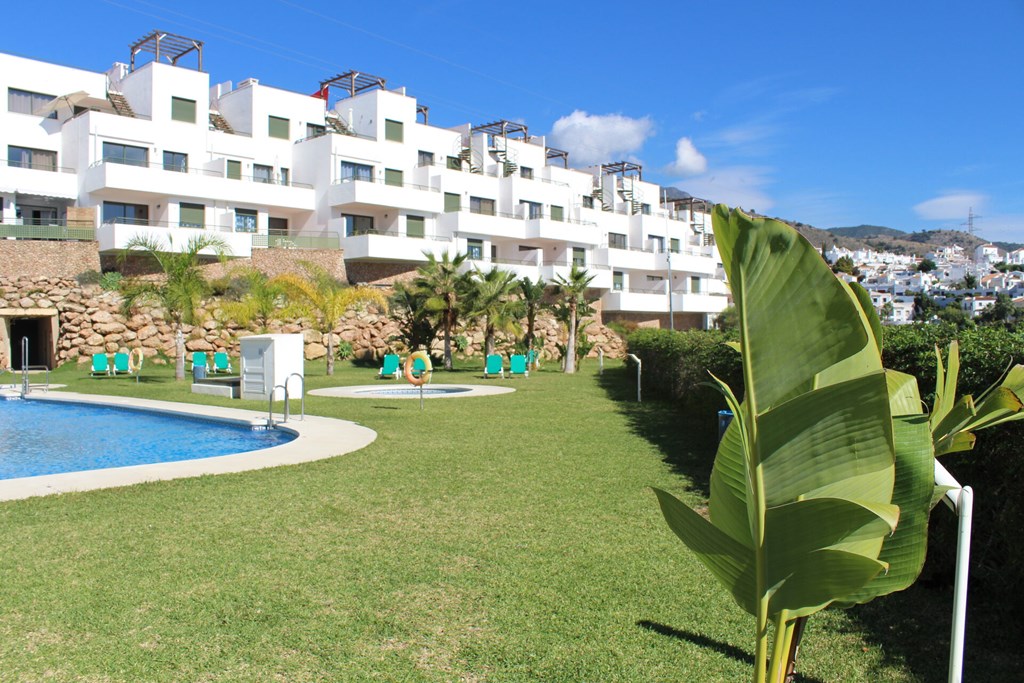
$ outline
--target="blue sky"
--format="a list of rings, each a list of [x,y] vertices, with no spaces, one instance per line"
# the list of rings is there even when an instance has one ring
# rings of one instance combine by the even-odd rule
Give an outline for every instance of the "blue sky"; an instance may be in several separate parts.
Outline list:
[[[389,87],[402,86],[430,108],[431,123],[444,126],[506,119],[525,122],[533,135],[549,135],[548,144],[569,150],[572,165],[623,160],[641,162],[645,179],[681,188],[695,195],[822,227],[877,223],[906,230],[961,227],[973,206],[978,234],[991,240],[1024,241],[1024,3],[1020,0],[844,2],[608,2],[569,3],[524,1],[504,5],[465,0],[434,0],[354,3],[314,0],[262,0],[256,3],[149,0],[58,1],[42,4],[8,2],[0,50],[99,71],[128,58],[128,44],[155,28],[205,40],[204,66],[215,82],[255,77],[266,84],[312,94],[322,79],[352,68],[387,78]]]

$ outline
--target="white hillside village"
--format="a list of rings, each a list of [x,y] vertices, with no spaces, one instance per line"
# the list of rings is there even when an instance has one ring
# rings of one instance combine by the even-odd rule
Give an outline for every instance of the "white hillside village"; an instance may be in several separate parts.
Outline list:
[[[880,252],[868,249],[852,250],[835,246],[824,251],[825,258],[832,264],[845,257],[851,260],[855,268],[855,274],[839,273],[844,279],[860,282],[869,292],[876,309],[884,322],[890,324],[905,324],[915,321],[915,298],[922,294],[932,298],[939,307],[958,306],[972,318],[976,318],[986,309],[994,305],[1000,295],[1008,296],[1017,308],[1024,308],[1024,248],[1007,252],[992,244],[982,244],[971,253],[957,245],[938,249],[919,256]],[[922,263],[935,264],[933,269],[921,268]],[[994,270],[998,264],[1006,264],[1002,272]]]

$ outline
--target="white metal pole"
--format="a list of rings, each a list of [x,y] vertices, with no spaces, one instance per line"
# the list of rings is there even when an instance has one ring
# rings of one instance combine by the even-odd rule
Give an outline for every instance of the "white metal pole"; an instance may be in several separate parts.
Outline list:
[[[973,490],[969,487],[962,487],[937,459],[934,466],[936,485],[950,487],[944,497],[944,502],[958,517],[958,529],[953,612],[951,630],[948,681],[952,683],[961,683],[962,677],[967,606],[967,597],[973,502]]]
[[[636,355],[632,354],[628,354],[628,357],[636,363],[637,367],[637,397],[638,403],[642,402],[641,397],[641,372],[642,364],[641,360]]]
[[[671,256],[671,239],[669,233],[669,224],[667,212],[667,191],[662,189],[662,209],[664,213],[665,229],[665,237],[667,245],[666,251],[668,307],[669,313],[669,327],[670,331],[674,331],[673,288],[672,281]]]

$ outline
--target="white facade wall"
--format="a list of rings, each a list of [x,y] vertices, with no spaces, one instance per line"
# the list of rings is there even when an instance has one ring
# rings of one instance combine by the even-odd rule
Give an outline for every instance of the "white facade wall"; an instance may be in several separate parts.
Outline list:
[[[137,116],[120,116],[107,106],[75,114],[66,107],[57,120],[0,110],[0,143],[54,152],[65,173],[0,165],[0,193],[3,222],[13,222],[20,207],[48,200],[62,219],[69,208],[92,208],[101,252],[117,252],[135,234],[172,237],[178,245],[199,230],[215,230],[230,243],[234,256],[245,256],[264,245],[272,222],[292,239],[329,238],[345,250],[346,260],[406,264],[410,270],[426,260],[423,252],[480,250],[473,267],[501,266],[533,279],[566,276],[576,259],[594,274],[605,312],[667,312],[669,294],[676,312],[704,313],[709,320],[729,303],[717,249],[701,233],[710,233],[710,216],[671,213],[660,205],[659,186],[633,177],[548,165],[544,137],[473,135],[468,125],[445,129],[418,122],[416,101],[402,90],[371,90],[333,102],[333,110],[352,134],[322,133],[328,103],[318,97],[286,91],[246,79],[237,84],[211,84],[207,73],[151,61],[130,72],[123,63],[102,74],[0,54],[0,86],[56,96],[82,91],[102,101],[109,91],[122,93]],[[130,164],[104,157],[104,144],[128,147],[145,158]],[[173,97],[195,102],[195,121],[181,121],[172,117]],[[342,175],[343,163],[372,167],[365,178]],[[468,143],[470,164],[452,170],[448,158],[457,158]],[[218,112],[234,132],[213,129],[209,113]],[[346,225],[373,225],[370,234],[346,234]],[[146,218],[135,221],[112,218],[128,208]],[[478,210],[474,198],[493,201],[493,215]],[[287,139],[270,134],[285,119]],[[422,218],[423,238],[408,235]],[[399,123],[402,140],[386,139]],[[603,190],[590,206],[595,186]],[[458,197],[459,210],[445,204]]]

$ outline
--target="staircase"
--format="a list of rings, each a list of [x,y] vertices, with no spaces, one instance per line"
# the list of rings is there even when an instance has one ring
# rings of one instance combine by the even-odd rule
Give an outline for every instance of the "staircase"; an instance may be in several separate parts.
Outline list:
[[[502,173],[503,177],[508,177],[513,175],[518,171],[517,156],[515,150],[507,149],[507,138],[494,137],[490,151],[492,152],[502,167]]]
[[[235,134],[234,130],[225,118],[218,112],[210,110],[209,115],[209,123],[211,130],[218,130],[230,134]]]
[[[611,211],[613,207],[604,201],[604,192],[602,187],[599,185],[592,189],[591,196],[596,202],[599,202],[603,211]]]
[[[113,91],[108,91],[107,97],[114,109],[118,115],[132,118],[136,118],[136,116],[128,101],[121,93]]]
[[[345,121],[343,121],[341,117],[329,111],[325,116],[325,124],[328,130],[332,132],[347,135],[353,135],[354,133]]]
[[[619,191],[621,196],[630,205],[630,214],[636,214],[640,212],[642,208],[642,194],[638,192],[634,192],[634,188],[632,179],[623,179],[623,186]],[[627,185],[627,180],[629,181]]]
[[[478,165],[474,163],[474,159],[471,147],[466,146],[460,150],[458,156],[464,167],[468,166],[471,173],[482,174],[482,168]]]

